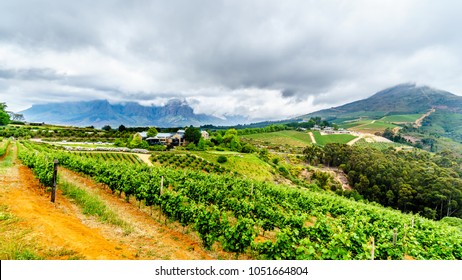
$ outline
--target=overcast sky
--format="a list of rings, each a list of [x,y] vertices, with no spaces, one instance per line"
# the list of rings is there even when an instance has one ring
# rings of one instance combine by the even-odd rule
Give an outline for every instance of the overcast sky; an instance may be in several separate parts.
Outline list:
[[[197,112],[216,115],[235,114],[247,115],[253,118],[278,119],[299,115],[365,98],[383,89],[400,83],[413,82],[445,90],[462,96],[462,1],[424,1],[420,0],[378,1],[306,1],[219,1],[215,0],[193,1],[104,1],[100,0],[52,1],[0,0],[0,102],[6,102],[9,110],[20,111],[36,103],[101,99],[107,99],[111,102],[135,101],[145,105],[151,104],[160,105],[172,98],[185,99]]]

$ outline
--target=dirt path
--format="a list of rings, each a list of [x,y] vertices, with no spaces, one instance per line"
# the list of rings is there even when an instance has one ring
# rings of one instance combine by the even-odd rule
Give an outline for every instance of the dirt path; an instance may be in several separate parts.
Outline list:
[[[436,111],[433,107],[431,110],[430,110],[419,118],[419,119],[416,120],[414,125],[417,129],[418,128],[422,125],[422,121],[427,117]]]
[[[359,133],[358,137],[355,138],[348,142],[347,145],[351,146],[355,144],[353,143],[355,143],[364,137],[362,133]]]
[[[315,138],[312,132],[307,133],[309,134],[310,138],[312,143],[315,144],[317,143]]]
[[[133,225],[133,232],[128,234],[118,227],[101,223],[94,218],[83,215],[78,207],[72,203],[58,191],[55,204],[49,202],[49,196],[39,184],[30,170],[15,160],[13,166],[0,169],[0,205],[20,220],[13,230],[27,232],[27,238],[38,244],[40,249],[38,254],[47,259],[65,259],[70,256],[79,258],[95,260],[100,259],[115,260],[122,259],[210,259],[211,257],[200,248],[198,240],[193,240],[189,237],[157,223],[148,215],[130,204],[108,194],[102,196],[107,202],[111,208],[116,208],[122,219]],[[87,188],[98,187],[89,180],[66,170],[60,169],[60,176],[68,180],[83,185]],[[46,255],[49,250],[57,252],[68,252],[61,255]],[[10,152],[16,153],[15,146]]]
[[[133,259],[133,252],[128,251],[123,245],[112,242],[103,237],[98,229],[92,228],[82,224],[81,220],[76,217],[75,208],[70,202],[58,193],[56,198],[59,203],[53,204],[49,201],[49,196],[39,184],[29,169],[21,165],[16,160],[14,165],[6,170],[0,175],[1,189],[0,203],[8,208],[14,216],[21,220],[20,227],[33,229],[33,233],[34,239],[45,247],[64,248],[68,251],[73,251],[83,258],[90,259]]]
[[[187,235],[182,234],[183,228],[177,224],[177,230],[168,227],[156,221],[159,216],[157,210],[151,217],[150,210],[146,207],[138,208],[136,202],[128,203],[124,199],[112,194],[108,188],[100,184],[96,184],[91,180],[64,168],[60,168],[60,174],[63,179],[101,197],[113,211],[115,211],[120,218],[134,227],[133,232],[127,235],[122,234],[120,230],[114,230],[111,226],[103,225],[99,225],[107,236],[118,239],[132,249],[137,251],[137,257],[144,259],[211,259],[212,257],[202,250],[199,239],[195,239]],[[165,221],[162,216],[160,221]]]
[[[151,154],[147,154],[135,153],[136,157],[137,156],[145,163],[149,166],[153,166],[153,165],[150,159]]]

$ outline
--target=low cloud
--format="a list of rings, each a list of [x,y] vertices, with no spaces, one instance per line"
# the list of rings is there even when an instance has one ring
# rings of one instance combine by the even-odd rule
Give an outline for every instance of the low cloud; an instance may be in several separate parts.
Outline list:
[[[38,102],[107,99],[111,102],[135,101],[144,104],[162,104],[173,98],[185,99],[199,112],[221,116],[232,114],[247,115],[255,119],[278,119],[307,113],[367,97],[384,88],[397,84],[411,81],[462,94],[462,41],[457,27],[462,25],[462,19],[459,14],[462,4],[408,0],[391,3],[361,0],[353,1],[239,1],[219,1],[205,0],[197,2],[173,1],[53,1],[49,0],[29,1],[16,0],[0,2],[0,100],[8,103],[9,109],[18,111]]]

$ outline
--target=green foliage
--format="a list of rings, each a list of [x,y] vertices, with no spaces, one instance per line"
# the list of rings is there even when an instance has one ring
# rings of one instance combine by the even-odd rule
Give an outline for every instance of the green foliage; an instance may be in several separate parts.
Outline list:
[[[191,126],[187,128],[184,134],[184,139],[189,142],[191,143],[198,144],[198,143],[201,138],[201,132],[199,128],[196,128],[192,126]]]
[[[66,196],[70,198],[74,201],[82,208],[83,214],[88,215],[99,217],[100,221],[119,226],[129,229],[130,227],[128,224],[118,217],[116,213],[111,210],[100,198],[95,195],[88,192],[70,183],[61,181],[59,187],[59,188],[63,193]]]
[[[459,175],[460,169],[458,165],[452,165],[453,169],[436,165],[441,162],[439,157],[432,157],[430,153],[415,151],[409,152],[397,151],[393,149],[381,150],[336,144],[327,144],[317,156],[321,162],[330,166],[340,166],[348,176],[349,183],[365,198],[383,205],[394,207],[406,212],[420,213],[429,218],[442,218],[446,216],[462,216],[462,180]],[[307,159],[312,155],[308,147],[305,151]]]
[[[0,141],[0,156],[1,158],[5,154],[8,149],[10,142],[10,140],[6,140],[8,141]]]
[[[205,140],[202,138],[201,137],[197,145],[197,149],[200,151],[204,151],[206,147],[205,146]]]
[[[315,138],[317,144],[323,146],[330,143],[336,143],[345,144],[352,140],[356,138],[356,136],[349,134],[339,134],[321,135],[319,131],[314,131],[313,134]]]
[[[283,130],[285,131],[270,132],[266,133],[252,134],[243,134],[246,136],[241,136],[242,141],[248,139],[262,143],[268,143],[274,145],[288,145],[298,147],[304,147],[311,143],[311,139],[307,133],[291,130]]]
[[[151,161],[155,163],[156,162],[164,166],[177,169],[177,168],[186,169],[197,170],[201,170],[208,173],[230,173],[230,171],[225,168],[196,156],[190,154],[180,155],[182,154],[165,153],[160,154],[156,155],[155,154],[151,156]]]
[[[181,223],[195,228],[206,248],[212,248],[215,242],[220,242],[225,250],[237,252],[248,252],[257,258],[274,259],[370,259],[370,239],[374,236],[376,249],[376,259],[402,259],[407,255],[417,259],[462,259],[462,232],[458,229],[443,223],[428,220],[417,215],[405,215],[398,211],[383,208],[375,204],[366,204],[327,193],[314,192],[285,186],[245,179],[231,175],[219,175],[157,167],[137,166],[120,163],[106,163],[74,156],[64,152],[42,151],[44,157],[52,158],[57,157],[63,165],[77,172],[81,172],[108,186],[113,192],[132,196],[148,205],[158,205],[166,216]],[[272,231],[270,236],[276,236],[274,240],[259,242],[254,237],[261,231]],[[328,144],[325,153],[329,157],[336,151],[348,152],[341,144],[330,148]],[[393,231],[396,227],[397,233],[397,242],[393,245]],[[325,159],[333,163],[340,159],[328,157]],[[159,193],[162,180],[164,188],[162,194]],[[341,161],[348,156],[339,154]]]
[[[9,124],[10,122],[10,118],[9,114],[5,111],[6,107],[7,107],[5,103],[0,103],[0,126]]]
[[[110,125],[106,125],[102,127],[102,130],[107,131],[113,130],[112,129]]]
[[[147,137],[154,137],[158,134],[158,130],[154,127],[150,127],[147,132]]]
[[[119,132],[123,132],[127,130],[127,129],[124,125],[120,125],[118,129]]]
[[[75,152],[72,154],[86,158],[90,158],[101,161],[116,162],[123,162],[137,165],[142,164],[142,161],[134,154],[122,153],[100,152]]]
[[[217,158],[217,162],[220,163],[224,163],[228,161],[227,157],[223,155],[221,155]]]
[[[404,115],[395,115],[385,116],[385,117],[380,120],[384,122],[397,123],[413,123],[422,116],[420,115],[422,114],[408,114]]]

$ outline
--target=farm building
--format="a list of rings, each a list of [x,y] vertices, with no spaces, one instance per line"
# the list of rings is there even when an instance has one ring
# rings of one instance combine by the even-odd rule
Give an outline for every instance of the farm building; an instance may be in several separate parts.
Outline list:
[[[208,140],[209,138],[209,133],[206,131],[201,130],[201,135],[203,139]]]
[[[150,137],[145,139],[148,143],[150,145],[165,145],[180,146],[184,145],[185,142],[184,137],[184,130],[178,130],[177,133],[159,133],[154,137]]]

